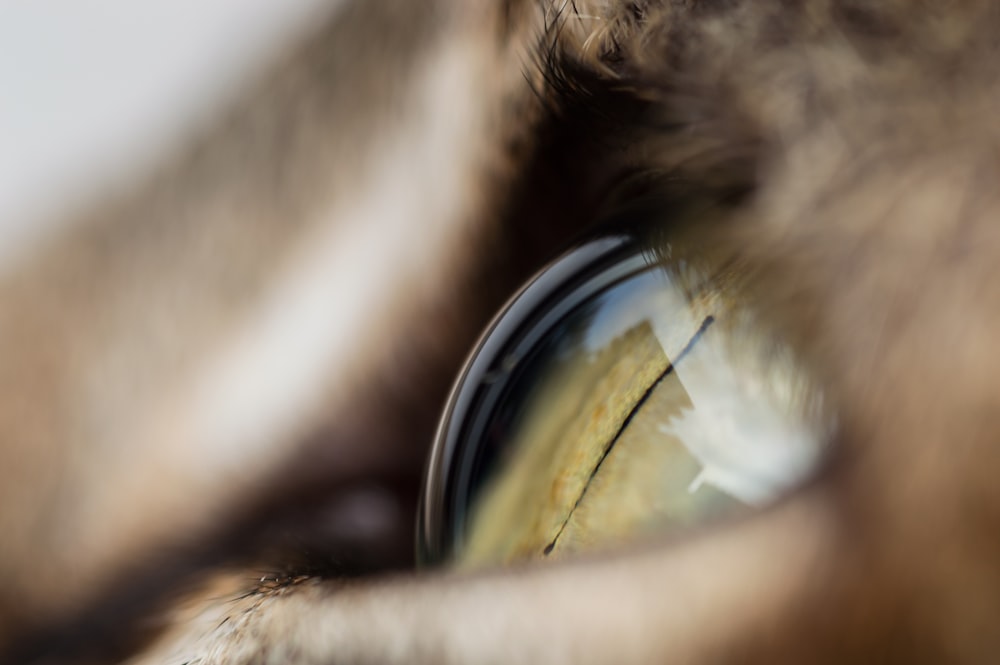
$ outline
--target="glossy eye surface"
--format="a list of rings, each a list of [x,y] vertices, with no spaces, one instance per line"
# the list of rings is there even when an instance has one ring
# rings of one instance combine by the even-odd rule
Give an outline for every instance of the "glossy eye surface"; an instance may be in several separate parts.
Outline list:
[[[422,562],[472,566],[560,556],[605,547],[739,513],[773,500],[802,481],[816,467],[830,429],[820,397],[788,347],[763,330],[745,302],[743,271],[737,260],[678,252],[668,245],[654,247],[640,235],[618,232],[581,245],[554,262],[517,295],[490,327],[467,364],[449,400],[431,456],[420,515],[418,546]]]

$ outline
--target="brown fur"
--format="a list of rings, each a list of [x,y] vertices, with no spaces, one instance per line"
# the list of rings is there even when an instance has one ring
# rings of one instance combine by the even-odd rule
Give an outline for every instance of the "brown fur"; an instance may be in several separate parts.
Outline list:
[[[422,3],[356,2],[274,73],[221,127],[137,192],[107,206],[5,272],[0,288],[0,432],[0,573],[0,643],[16,660],[118,659],[152,636],[133,662],[412,663],[567,662],[990,662],[1000,648],[1000,497],[993,471],[1000,467],[1000,357],[992,332],[1000,328],[1000,248],[996,109],[1000,100],[999,13],[990,2],[743,1]],[[636,188],[656,202],[666,229],[697,216],[703,233],[745,255],[761,284],[759,310],[796,343],[837,408],[838,434],[828,463],[813,481],[781,503],[747,520],[631,552],[557,566],[460,575],[444,572],[346,583],[333,560],[352,544],[339,532],[316,536],[312,520],[296,529],[304,505],[337,505],[360,486],[390,486],[404,504],[412,492],[444,389],[473,336],[502,298],[564,241]],[[406,209],[414,225],[451,224],[415,270],[390,264],[390,288],[339,343],[350,361],[321,367],[315,387],[265,441],[199,439],[195,390],[202,371],[238,343],[274,286],[304,261],[317,237],[348,238],[354,206],[374,205],[386,154],[394,155],[429,204]],[[387,567],[407,564],[398,550],[409,526],[403,517],[359,557]],[[227,564],[245,567],[207,588],[182,619],[162,609],[182,590]],[[417,136],[435,136],[435,119],[450,113],[441,171],[427,172]],[[187,441],[256,453],[241,466],[218,465]],[[421,86],[452,66],[455,84],[427,102]],[[332,307],[350,298],[355,283],[329,284]],[[374,216],[364,222],[389,228],[397,220]]]

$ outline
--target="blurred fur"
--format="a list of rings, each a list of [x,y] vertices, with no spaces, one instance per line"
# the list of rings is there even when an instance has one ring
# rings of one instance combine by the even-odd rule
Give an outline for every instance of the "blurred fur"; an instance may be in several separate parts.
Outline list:
[[[0,288],[0,432],[0,573],[0,644],[14,660],[240,663],[745,662],[990,662],[1000,648],[1000,491],[998,487],[1000,412],[998,170],[999,14],[991,2],[748,1],[412,3],[366,0],[339,12],[210,133],[155,177],[5,270]],[[776,506],[747,520],[612,556],[556,566],[460,575],[443,572],[347,581],[349,575],[408,566],[409,516],[424,453],[448,382],[480,326],[518,282],[610,208],[635,195],[654,201],[664,229],[697,219],[705,235],[745,256],[761,285],[758,307],[806,356],[838,410],[838,436],[829,462],[813,481]],[[369,490],[398,507],[384,530],[367,538],[333,520]],[[306,353],[301,369],[268,340],[288,324],[290,351]],[[302,337],[295,316],[329,334]],[[370,249],[355,265],[342,247]]]

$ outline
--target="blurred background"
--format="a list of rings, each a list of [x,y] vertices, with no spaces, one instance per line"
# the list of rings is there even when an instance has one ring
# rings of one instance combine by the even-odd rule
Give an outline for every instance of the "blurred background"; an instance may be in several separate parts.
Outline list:
[[[228,97],[317,18],[328,15],[342,0],[76,0],[14,0],[0,4],[0,257],[52,228],[67,211],[101,197],[130,176],[152,164],[185,134],[197,128]]]

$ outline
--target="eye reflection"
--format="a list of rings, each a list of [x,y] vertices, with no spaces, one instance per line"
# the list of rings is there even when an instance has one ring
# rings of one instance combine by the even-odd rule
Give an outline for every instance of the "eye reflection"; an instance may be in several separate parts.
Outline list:
[[[741,513],[772,501],[804,478],[817,465],[827,429],[820,398],[787,348],[763,330],[742,300],[739,266],[721,261],[665,262],[635,237],[619,236],[597,240],[558,260],[521,293],[495,323],[474,355],[453,395],[432,454],[419,534],[422,560],[471,566],[558,557],[611,546]]]

